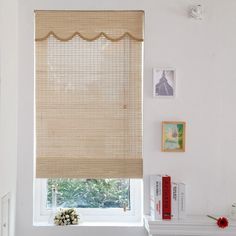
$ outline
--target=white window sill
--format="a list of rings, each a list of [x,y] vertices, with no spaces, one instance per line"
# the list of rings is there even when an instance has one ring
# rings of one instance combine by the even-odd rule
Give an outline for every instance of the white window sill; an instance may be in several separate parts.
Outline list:
[[[182,236],[236,236],[236,221],[230,220],[229,218],[229,225],[226,229],[222,229],[217,226],[215,221],[203,215],[204,216],[188,216],[183,220],[159,220],[155,221],[151,220],[150,216],[145,216],[144,221],[145,227],[149,234],[153,236],[165,236],[169,235]]]
[[[115,222],[81,222],[77,225],[59,226],[45,222],[37,222],[36,224],[35,222],[33,226],[38,227],[59,227],[63,228],[78,227],[143,227],[143,223],[135,222]]]

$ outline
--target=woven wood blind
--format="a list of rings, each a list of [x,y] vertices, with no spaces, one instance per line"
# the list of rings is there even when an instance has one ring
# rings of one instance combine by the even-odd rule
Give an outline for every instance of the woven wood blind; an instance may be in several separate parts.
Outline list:
[[[108,39],[112,41],[116,41],[119,40],[128,34],[132,39],[139,41],[143,41],[143,11],[36,11],[36,41],[46,40],[50,35],[54,35],[58,39],[62,41],[66,41],[70,39],[75,35],[80,35],[83,39],[91,41],[96,40],[101,34]]]
[[[43,40],[36,40],[36,177],[42,178],[142,178],[142,65],[142,43],[126,34],[123,38],[115,42],[108,39],[103,35],[92,41],[88,41],[77,35],[64,42],[51,35]],[[45,15],[51,19],[50,24],[57,21],[57,28],[61,22],[60,13],[50,12],[40,12],[36,14],[36,39],[38,30],[41,32],[42,28],[50,28],[43,16]],[[84,12],[68,13],[68,17],[71,21],[79,19]],[[88,14],[96,22],[98,11]],[[108,14],[108,20],[112,17],[110,12],[102,12],[103,18]],[[128,18],[136,12],[125,12]],[[65,20],[67,12],[63,12]],[[125,20],[121,18],[123,27]],[[137,25],[143,22],[138,20]],[[109,24],[112,32],[112,23]],[[62,28],[67,28],[63,23]]]

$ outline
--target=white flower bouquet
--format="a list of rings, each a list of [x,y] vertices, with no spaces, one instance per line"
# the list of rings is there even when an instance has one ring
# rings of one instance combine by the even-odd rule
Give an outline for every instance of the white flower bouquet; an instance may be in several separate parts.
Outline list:
[[[60,209],[57,213],[54,219],[54,223],[57,225],[61,226],[68,225],[74,225],[78,224],[80,218],[75,209],[69,208],[71,209]]]

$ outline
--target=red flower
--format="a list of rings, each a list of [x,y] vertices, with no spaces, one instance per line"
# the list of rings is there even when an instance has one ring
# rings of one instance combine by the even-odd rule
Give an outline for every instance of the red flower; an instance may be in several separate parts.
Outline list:
[[[223,217],[221,217],[217,219],[217,224],[220,228],[224,228],[228,227],[229,223],[227,218]]]
[[[214,220],[216,220],[217,224],[220,228],[224,228],[228,227],[229,223],[227,218],[223,217],[218,218],[218,219],[212,216],[208,215],[206,216]]]

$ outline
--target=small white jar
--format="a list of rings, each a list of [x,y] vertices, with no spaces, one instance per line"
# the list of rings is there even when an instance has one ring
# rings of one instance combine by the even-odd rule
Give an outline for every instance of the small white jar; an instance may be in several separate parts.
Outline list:
[[[236,220],[236,203],[233,203],[231,206],[230,218],[233,220]]]

